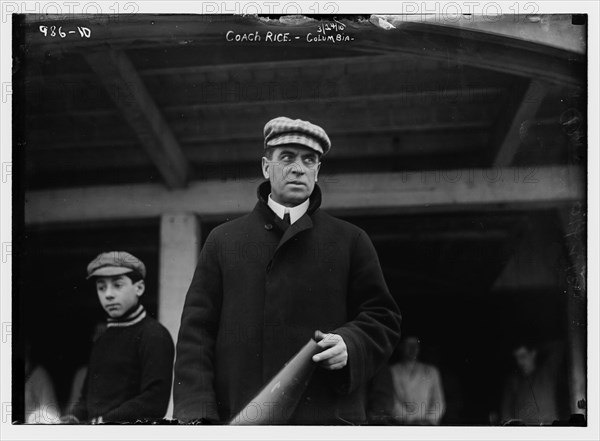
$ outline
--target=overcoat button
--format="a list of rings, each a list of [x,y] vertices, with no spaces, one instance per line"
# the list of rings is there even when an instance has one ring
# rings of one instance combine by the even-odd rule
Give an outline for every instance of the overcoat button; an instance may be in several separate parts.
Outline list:
[[[269,223],[268,223],[264,225],[264,228],[269,231],[273,229],[273,225]]]

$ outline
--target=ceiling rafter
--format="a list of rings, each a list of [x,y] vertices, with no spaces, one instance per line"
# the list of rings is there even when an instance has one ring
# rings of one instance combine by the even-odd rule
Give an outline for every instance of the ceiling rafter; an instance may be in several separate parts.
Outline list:
[[[160,111],[128,57],[122,52],[111,50],[87,53],[85,58],[91,67],[97,74],[100,81],[139,139],[141,144],[161,174],[167,186],[171,188],[181,188],[186,186],[189,174],[190,166],[178,142]]]
[[[496,152],[493,161],[493,167],[505,167],[511,164],[517,153],[521,143],[521,139],[523,132],[527,130],[527,125],[534,121],[536,115],[539,108],[547,93],[547,87],[539,80],[532,79],[516,87],[508,95],[508,104],[496,123],[491,138],[491,143],[490,152]]]

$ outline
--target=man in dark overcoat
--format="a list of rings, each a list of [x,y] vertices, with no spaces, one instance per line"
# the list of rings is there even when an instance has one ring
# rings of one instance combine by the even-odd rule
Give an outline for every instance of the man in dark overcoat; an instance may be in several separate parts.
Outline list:
[[[258,202],[251,213],[216,227],[207,238],[185,300],[176,350],[174,393],[174,417],[183,422],[229,422],[312,336],[317,340],[322,351],[311,358],[317,366],[288,424],[358,424],[366,422],[365,401],[367,383],[376,370],[387,361],[400,338],[400,312],[386,285],[375,249],[366,233],[350,223],[333,217],[319,209],[322,195],[317,182],[322,159],[332,146],[324,129],[307,121],[278,117],[265,124],[262,172],[266,180],[257,188]]]

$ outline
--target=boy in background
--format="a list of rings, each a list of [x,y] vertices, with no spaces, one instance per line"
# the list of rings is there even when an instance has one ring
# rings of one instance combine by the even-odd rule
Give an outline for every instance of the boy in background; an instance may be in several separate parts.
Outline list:
[[[171,336],[164,326],[147,314],[140,300],[145,290],[144,279],[146,275],[145,265],[133,255],[122,251],[114,251],[101,254],[87,266],[88,279],[93,279],[99,300],[107,315],[107,329],[93,346],[87,375],[81,395],[71,414],[61,418],[64,423],[90,422],[95,423],[144,421],[163,418],[167,411],[172,381],[172,370],[174,355],[174,346]]]

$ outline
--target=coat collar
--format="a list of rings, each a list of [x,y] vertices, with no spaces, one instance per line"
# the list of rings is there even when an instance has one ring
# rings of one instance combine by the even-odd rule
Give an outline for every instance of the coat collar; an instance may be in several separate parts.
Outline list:
[[[310,201],[308,209],[306,213],[292,225],[288,226],[270,209],[267,202],[268,196],[271,191],[271,186],[269,181],[265,181],[259,185],[257,191],[258,201],[255,207],[254,211],[262,215],[263,219],[268,222],[277,226],[283,233],[276,250],[276,252],[287,242],[301,232],[313,227],[312,215],[318,210],[321,204],[321,190],[316,184],[310,197]]]

